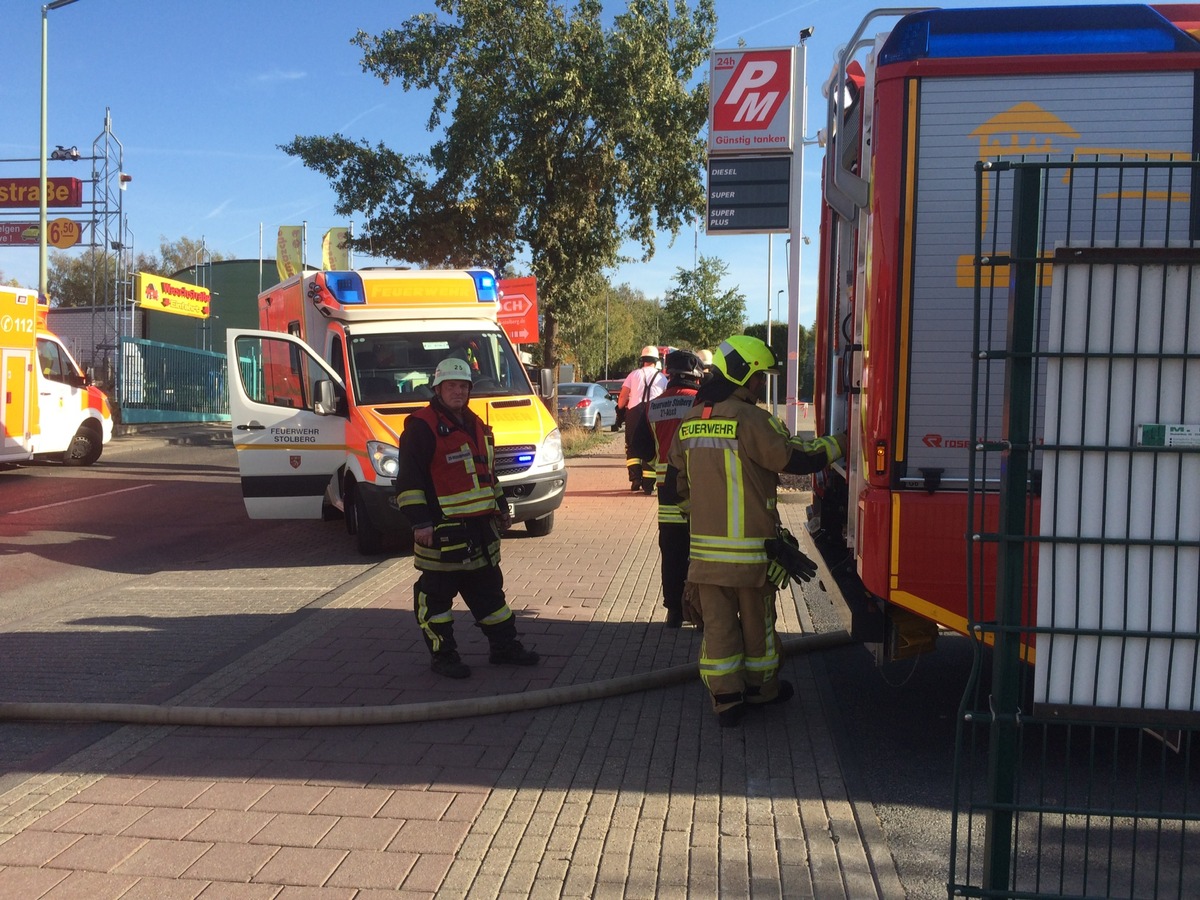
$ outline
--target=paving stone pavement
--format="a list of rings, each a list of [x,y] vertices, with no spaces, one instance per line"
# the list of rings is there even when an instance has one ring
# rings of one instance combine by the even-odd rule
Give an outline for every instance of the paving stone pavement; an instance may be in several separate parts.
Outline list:
[[[741,729],[719,730],[703,687],[689,671],[662,687],[544,708],[489,714],[487,698],[653,673],[693,665],[700,641],[695,629],[666,629],[660,598],[655,500],[627,490],[620,435],[571,463],[568,494],[550,536],[530,539],[519,527],[503,545],[506,586],[524,640],[543,656],[537,668],[489,666],[485,642],[458,601],[455,630],[472,678],[454,682],[434,676],[410,611],[414,570],[407,556],[391,558],[274,637],[167,700],[164,705],[234,708],[347,708],[478,700],[475,716],[400,724],[305,727],[123,726],[46,772],[33,773],[0,792],[0,898],[404,898],[901,897],[903,889],[873,807],[848,795],[810,663],[799,653],[786,660],[782,673],[798,687],[793,703],[752,712]],[[779,631],[789,637],[811,629],[805,607],[782,593]],[[803,520],[805,496],[788,493],[780,509],[795,531]],[[213,570],[208,587],[221,587],[222,573]]]

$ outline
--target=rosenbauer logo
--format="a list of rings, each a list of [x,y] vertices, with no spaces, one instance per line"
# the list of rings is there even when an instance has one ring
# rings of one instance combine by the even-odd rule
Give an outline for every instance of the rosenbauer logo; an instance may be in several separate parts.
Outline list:
[[[791,51],[786,49],[744,52],[713,107],[713,126],[715,131],[765,130],[769,128],[789,93],[791,80]],[[719,57],[716,66],[721,67]]]

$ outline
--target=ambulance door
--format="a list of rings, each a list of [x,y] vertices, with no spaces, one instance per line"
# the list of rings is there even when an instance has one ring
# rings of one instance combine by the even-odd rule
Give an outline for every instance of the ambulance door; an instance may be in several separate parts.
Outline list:
[[[32,414],[34,410],[30,398],[30,379],[32,375],[32,351],[28,349],[0,348],[0,396],[4,398],[3,417],[4,444],[0,449],[0,462],[26,460],[30,457],[29,440],[33,425]]]
[[[321,518],[327,495],[336,496],[336,475],[346,459],[346,400],[342,379],[309,346],[296,337],[282,333],[230,329],[227,334],[231,429],[237,455],[244,500],[249,518]],[[318,402],[322,382],[332,382],[335,403],[329,410]]]
[[[39,336],[36,341],[38,373],[36,377],[38,433],[34,437],[33,447],[36,453],[58,453],[67,449],[84,417],[86,387],[83,379],[66,351],[57,341]]]

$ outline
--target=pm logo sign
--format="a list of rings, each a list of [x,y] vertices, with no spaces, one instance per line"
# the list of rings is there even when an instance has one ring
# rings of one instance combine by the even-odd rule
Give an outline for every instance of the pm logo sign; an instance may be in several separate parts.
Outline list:
[[[710,104],[709,153],[759,153],[772,150],[789,151],[793,149],[792,120],[792,95],[795,67],[795,48],[751,49],[712,51],[710,59]]]

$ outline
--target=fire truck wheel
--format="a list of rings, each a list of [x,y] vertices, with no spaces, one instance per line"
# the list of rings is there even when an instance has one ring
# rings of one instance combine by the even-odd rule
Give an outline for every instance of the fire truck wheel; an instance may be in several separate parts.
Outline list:
[[[554,523],[554,513],[552,512],[542,517],[525,521],[525,527],[528,533],[532,536],[538,537],[545,536],[551,533]]]
[[[67,466],[83,466],[90,465],[97,461],[101,454],[103,446],[101,438],[91,429],[86,426],[81,426],[63,455],[63,464]]]
[[[353,504],[349,506],[353,520],[353,532],[356,536],[358,549],[360,554],[369,556],[381,554],[383,548],[383,538],[382,534],[371,521],[367,511],[365,502],[360,494],[356,492],[354,498]]]

